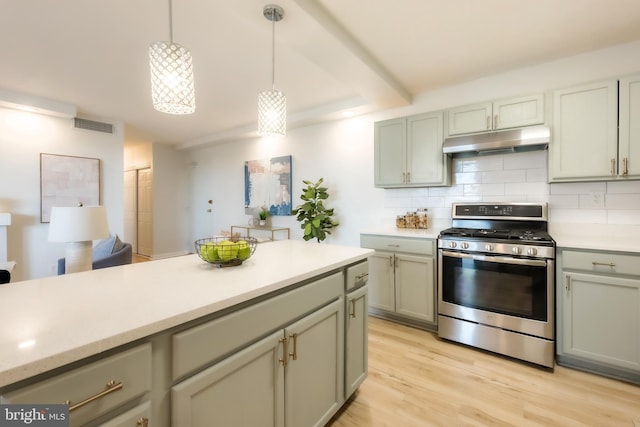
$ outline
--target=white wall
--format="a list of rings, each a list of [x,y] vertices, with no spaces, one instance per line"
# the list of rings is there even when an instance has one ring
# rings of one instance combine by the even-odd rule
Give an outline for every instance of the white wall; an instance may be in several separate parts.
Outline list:
[[[121,234],[123,230],[123,126],[114,122],[115,135],[75,129],[71,119],[64,119],[9,109],[0,108],[0,211],[12,213],[12,224],[8,229],[8,258],[18,263],[12,275],[12,281],[36,278],[56,274],[57,259],[64,256],[65,248],[63,243],[48,243],[48,224],[40,224],[40,153],[46,153],[97,158],[101,159],[101,203],[106,207],[110,231]]]
[[[640,41],[494,76],[422,94],[409,106],[366,116],[290,130],[286,136],[278,139],[243,140],[189,152],[192,166],[192,239],[209,236],[236,224],[245,224],[249,218],[243,210],[243,161],[292,154],[294,207],[298,204],[303,179],[314,180],[323,177],[329,188],[330,197],[327,205],[336,209],[337,217],[341,224],[327,241],[349,245],[359,245],[359,232],[369,229],[394,226],[395,215],[424,206],[429,209],[431,218],[437,225],[446,226],[450,220],[450,205],[455,201],[549,201],[551,222],[640,225],[640,181],[604,183],[547,184],[546,152],[536,152],[457,159],[453,161],[453,186],[443,188],[377,190],[373,185],[373,125],[375,121],[504,97],[524,95],[611,77],[640,72]],[[293,238],[302,238],[299,226],[293,217],[273,217],[273,224],[292,227]],[[212,214],[206,213],[208,199],[215,201]]]

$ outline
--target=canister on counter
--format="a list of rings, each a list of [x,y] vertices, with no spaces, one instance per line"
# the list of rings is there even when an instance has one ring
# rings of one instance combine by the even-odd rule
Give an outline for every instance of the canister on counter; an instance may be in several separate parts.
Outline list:
[[[417,217],[416,221],[417,225],[416,228],[425,229],[429,228],[428,227],[428,220],[427,209],[425,208],[421,208],[417,210],[416,217]]]
[[[398,215],[396,218],[396,227],[399,228],[405,228],[405,217],[402,215]]]

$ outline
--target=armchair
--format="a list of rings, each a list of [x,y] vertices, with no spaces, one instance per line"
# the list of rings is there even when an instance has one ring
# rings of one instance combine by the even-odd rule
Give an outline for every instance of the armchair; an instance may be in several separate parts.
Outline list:
[[[132,244],[121,242],[117,235],[113,235],[107,239],[100,241],[93,249],[93,256],[92,269],[97,269],[132,263]],[[58,275],[65,274],[65,258],[60,258],[58,261]]]

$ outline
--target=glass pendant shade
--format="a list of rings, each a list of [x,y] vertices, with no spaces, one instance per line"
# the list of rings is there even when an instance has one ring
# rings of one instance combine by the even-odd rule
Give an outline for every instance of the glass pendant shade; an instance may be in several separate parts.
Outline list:
[[[162,112],[176,115],[189,114],[195,112],[195,97],[192,58],[189,50],[173,42],[156,42],[149,47],[152,101],[155,109]]]
[[[273,90],[261,92],[258,97],[258,134],[261,136],[282,135],[286,135],[286,96],[280,91],[273,89]]]

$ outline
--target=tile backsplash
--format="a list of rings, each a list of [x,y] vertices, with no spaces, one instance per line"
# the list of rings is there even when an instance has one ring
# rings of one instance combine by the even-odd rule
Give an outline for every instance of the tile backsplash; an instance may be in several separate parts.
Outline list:
[[[554,223],[610,224],[623,225],[640,225],[640,181],[587,182],[577,183],[547,183],[547,151],[533,151],[522,153],[515,153],[458,158],[452,159],[452,187],[441,187],[410,189],[389,189],[384,191],[386,221],[392,222],[395,216],[421,208],[428,208],[432,223],[447,226],[451,219],[451,204],[455,202],[549,202],[549,222]]]

